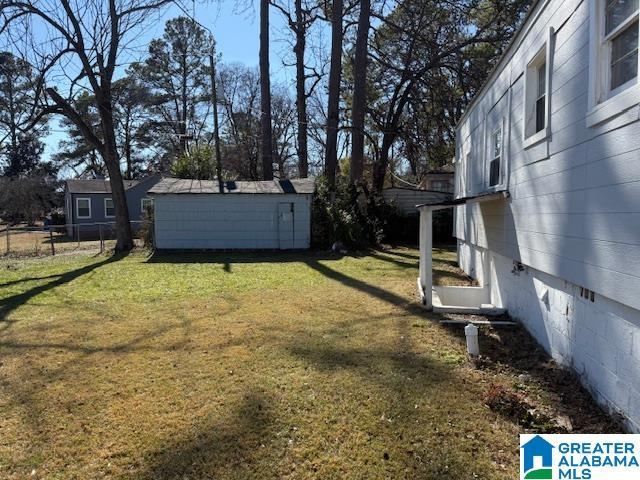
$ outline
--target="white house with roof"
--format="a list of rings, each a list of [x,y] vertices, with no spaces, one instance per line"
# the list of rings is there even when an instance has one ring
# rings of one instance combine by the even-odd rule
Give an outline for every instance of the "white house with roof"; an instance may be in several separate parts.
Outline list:
[[[419,287],[426,306],[441,311],[457,307],[495,312],[504,309],[519,320],[557,361],[575,371],[602,406],[625,417],[629,430],[640,431],[640,85],[638,78],[639,0],[537,0],[502,58],[461,119],[457,128],[455,193],[453,201],[421,206],[421,257]],[[433,210],[454,207],[459,265],[482,284],[473,291],[432,290],[430,220]]]

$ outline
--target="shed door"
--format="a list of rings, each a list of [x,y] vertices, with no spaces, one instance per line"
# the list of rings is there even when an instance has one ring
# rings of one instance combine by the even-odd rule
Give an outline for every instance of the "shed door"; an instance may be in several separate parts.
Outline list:
[[[278,221],[279,243],[279,249],[294,249],[294,222],[293,203],[278,203]]]

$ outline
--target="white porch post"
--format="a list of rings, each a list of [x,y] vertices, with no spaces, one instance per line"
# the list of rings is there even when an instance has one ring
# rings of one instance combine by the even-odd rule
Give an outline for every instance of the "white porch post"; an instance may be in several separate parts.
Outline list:
[[[420,256],[419,267],[419,286],[425,308],[432,309],[432,209],[427,207],[420,207],[419,239]]]

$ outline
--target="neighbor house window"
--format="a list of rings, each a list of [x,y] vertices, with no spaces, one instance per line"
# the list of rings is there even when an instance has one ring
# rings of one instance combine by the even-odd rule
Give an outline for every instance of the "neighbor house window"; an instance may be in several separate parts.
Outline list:
[[[114,205],[113,200],[112,198],[104,198],[105,217],[110,218],[116,217],[115,216],[115,209]]]
[[[141,199],[141,209],[143,213],[154,210],[153,209],[153,199],[149,198],[145,198]]]
[[[592,38],[590,69],[590,116],[596,110],[600,110],[599,114],[591,117],[589,124],[595,124],[638,103],[640,96],[638,92],[639,25],[639,0],[597,0],[592,3],[591,40]],[[610,108],[599,108],[604,103],[612,104]],[[619,98],[614,103],[606,101],[615,97]]]
[[[76,198],[76,218],[81,219],[91,218],[91,203],[89,198]]]
[[[450,186],[449,182],[445,181],[432,181],[431,184],[431,190],[439,191],[443,192],[447,192],[450,190]]]
[[[494,186],[500,184],[500,168],[502,153],[502,128],[498,128],[491,136],[491,159],[489,167],[489,186]]]

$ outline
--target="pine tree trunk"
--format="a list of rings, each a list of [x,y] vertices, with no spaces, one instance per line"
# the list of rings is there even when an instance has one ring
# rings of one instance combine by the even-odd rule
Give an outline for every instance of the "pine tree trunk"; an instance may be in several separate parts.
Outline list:
[[[296,60],[296,102],[298,126],[297,130],[298,156],[298,165],[299,175],[302,179],[308,177],[308,127],[307,100],[305,84],[306,77],[305,70],[306,28],[304,20],[304,13],[302,7],[302,0],[295,0],[296,28],[296,43],[294,49]]]
[[[260,75],[261,105],[261,131],[263,180],[273,180],[273,157],[271,103],[270,78],[269,65],[269,0],[260,0],[260,48],[259,53]]]
[[[357,35],[355,51],[354,68],[354,88],[352,110],[352,146],[350,172],[350,180],[353,185],[362,181],[364,160],[364,143],[365,139],[364,130],[366,103],[366,76],[368,49],[368,36],[370,21],[370,0],[361,0]]]
[[[328,99],[327,118],[326,146],[325,163],[325,173],[330,190],[335,187],[336,172],[337,166],[337,149],[341,74],[343,31],[342,27],[343,13],[343,0],[334,0],[332,14],[332,33],[331,56]]]

